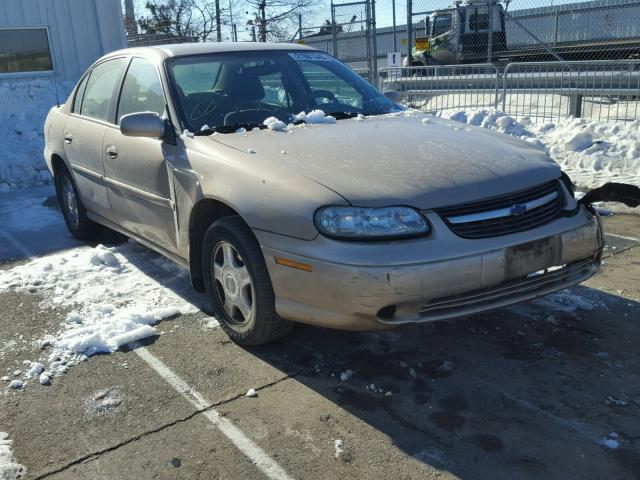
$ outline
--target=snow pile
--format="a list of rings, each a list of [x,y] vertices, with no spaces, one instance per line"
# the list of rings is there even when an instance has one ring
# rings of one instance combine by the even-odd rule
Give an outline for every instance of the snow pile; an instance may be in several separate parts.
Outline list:
[[[45,302],[72,309],[58,333],[41,340],[41,346],[51,346],[52,350],[48,358],[46,367],[42,364],[29,362],[24,379],[36,378],[45,383],[55,374],[64,373],[68,367],[89,356],[101,352],[112,352],[129,343],[157,334],[154,324],[163,319],[183,313],[195,312],[199,309],[171,290],[164,287],[145,273],[161,270],[164,276],[168,275],[182,283],[189,285],[188,271],[132,241],[110,249],[99,244],[96,248],[86,247],[35,259],[24,265],[0,272],[0,291],[11,289],[20,291],[41,292],[45,295]]]
[[[315,109],[308,113],[304,112],[304,111],[294,116],[293,120],[297,122],[297,121],[301,121],[310,124],[319,124],[336,123],[336,119],[330,115],[326,115],[324,111],[319,109]]]
[[[640,120],[628,123],[619,123],[611,124],[572,118],[562,120],[557,123],[534,123],[527,117],[516,119],[496,110],[479,110],[473,111],[449,110],[441,113],[441,117],[470,125],[487,128],[511,135],[541,146],[547,151],[580,187],[593,188],[609,181],[636,184],[640,184]]]
[[[0,193],[26,186],[39,185],[50,182],[51,178],[43,159],[44,138],[43,127],[49,109],[56,104],[55,84],[49,79],[27,79],[21,78],[0,81],[0,96],[2,104],[0,111],[0,144],[2,148],[0,155]],[[73,87],[72,82],[62,82],[57,85],[61,103],[65,101]]]
[[[604,437],[598,440],[597,444],[598,444],[610,449],[616,449],[620,446],[620,442],[619,435],[615,432],[613,432]]]
[[[269,129],[272,130],[278,131],[282,131],[286,128],[286,124],[275,117],[271,116],[264,120],[263,124]]]
[[[12,450],[12,441],[8,439],[8,434],[5,432],[0,432],[0,479],[5,480],[16,480],[25,476],[27,472],[25,466],[16,463]]]

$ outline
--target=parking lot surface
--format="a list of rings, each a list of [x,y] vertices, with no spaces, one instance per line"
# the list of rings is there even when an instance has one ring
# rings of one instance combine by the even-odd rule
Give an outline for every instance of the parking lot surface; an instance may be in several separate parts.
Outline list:
[[[360,333],[334,331],[299,325],[288,338],[261,348],[242,348],[232,343],[204,311],[174,316],[158,323],[159,335],[109,354],[94,355],[53,379],[50,386],[28,381],[21,391],[0,384],[0,431],[7,433],[15,461],[26,468],[26,478],[157,479],[361,478],[392,479],[529,479],[640,478],[640,349],[640,216],[616,215],[605,218],[608,245],[603,272],[581,286],[530,302],[453,321],[410,326],[388,332]],[[48,187],[13,196],[0,210],[1,271],[28,263],[28,258],[81,247],[67,235]],[[39,340],[57,331],[70,309],[44,301],[46,294],[10,289],[0,290],[0,375],[12,376],[27,361],[47,356],[47,347]],[[173,281],[174,272],[149,269],[146,274],[169,291],[200,307],[205,301],[186,285]],[[8,206],[11,202],[42,203],[50,210],[38,220],[25,225]],[[106,235],[102,242],[109,245],[123,240]]]

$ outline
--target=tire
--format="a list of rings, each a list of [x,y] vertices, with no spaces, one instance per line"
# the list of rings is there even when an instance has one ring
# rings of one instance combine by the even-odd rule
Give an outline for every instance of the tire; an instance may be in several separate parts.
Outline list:
[[[81,200],[76,186],[71,176],[66,168],[62,167],[56,172],[54,180],[57,197],[62,211],[65,222],[71,234],[76,238],[84,241],[94,239],[102,230],[102,226],[88,219],[86,210]]]
[[[294,324],[278,317],[275,311],[275,297],[266,265],[259,245],[250,229],[239,216],[229,216],[214,222],[206,232],[203,247],[203,277],[211,308],[223,329],[235,343],[246,346],[254,346],[264,344],[282,338],[290,332]]]

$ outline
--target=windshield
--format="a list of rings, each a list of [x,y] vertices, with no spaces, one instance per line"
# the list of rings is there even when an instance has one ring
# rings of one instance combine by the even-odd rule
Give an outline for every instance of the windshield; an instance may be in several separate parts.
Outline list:
[[[395,112],[401,109],[348,67],[327,54],[320,52],[298,51],[264,51],[260,52],[237,52],[195,55],[168,60],[168,71],[176,103],[184,128],[194,132],[225,127],[262,125],[266,118],[275,117],[286,123],[292,122],[298,113],[320,110],[339,119],[359,114],[371,115]]]

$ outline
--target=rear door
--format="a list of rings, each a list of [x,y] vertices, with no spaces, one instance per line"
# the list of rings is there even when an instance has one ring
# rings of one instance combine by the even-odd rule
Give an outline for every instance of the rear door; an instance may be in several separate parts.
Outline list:
[[[177,252],[177,235],[170,169],[167,160],[175,154],[176,147],[165,143],[162,139],[131,137],[123,136],[118,128],[111,128],[106,131],[104,139],[104,156],[105,178],[108,185],[109,196],[116,222],[132,232],[173,253]],[[116,124],[126,114],[142,112],[154,112],[161,116],[165,115],[166,99],[156,66],[143,58],[133,57],[123,81],[117,107]]]
[[[103,152],[103,140],[109,125],[109,120],[115,107],[114,97],[126,65],[126,59],[122,57],[103,62],[95,66],[83,79],[77,91],[71,113],[66,120],[64,129],[65,155],[73,170],[75,180],[84,206],[90,211],[106,218],[112,218],[107,189],[104,179]]]

